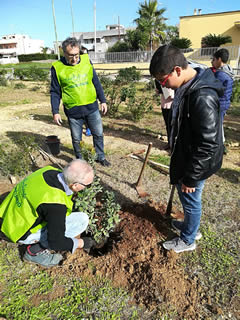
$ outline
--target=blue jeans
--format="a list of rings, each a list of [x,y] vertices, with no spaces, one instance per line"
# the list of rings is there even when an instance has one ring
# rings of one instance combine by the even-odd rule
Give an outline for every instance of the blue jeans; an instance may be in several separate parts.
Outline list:
[[[72,239],[74,243],[72,251],[72,253],[75,251],[78,245],[78,240],[74,238],[79,235],[85,231],[88,225],[89,221],[88,215],[86,213],[82,212],[73,212],[68,216],[66,217],[65,228],[65,237],[72,238]],[[25,240],[21,240],[17,242],[25,244],[33,244],[39,242],[41,243],[44,248],[49,248],[48,244],[47,235],[47,224],[46,226],[41,229],[40,229],[35,233],[30,234]]]
[[[97,156],[97,160],[101,160],[105,159],[104,148],[103,128],[101,116],[99,110],[96,110],[96,111],[82,118],[77,119],[73,118],[68,118],[69,125],[71,130],[72,142],[76,158],[80,159],[82,158],[81,151],[80,143],[82,139],[83,124],[86,122],[88,127],[91,131],[93,138],[93,143]]]
[[[181,183],[177,184],[176,186],[178,191],[179,197],[183,207],[184,213],[184,219],[183,226],[181,230],[180,238],[185,242],[188,244],[192,244],[194,242],[198,229],[199,229],[202,210],[201,202],[201,198],[205,180],[203,180],[198,182],[198,184],[195,188],[195,192],[191,193],[185,193],[181,191]]]

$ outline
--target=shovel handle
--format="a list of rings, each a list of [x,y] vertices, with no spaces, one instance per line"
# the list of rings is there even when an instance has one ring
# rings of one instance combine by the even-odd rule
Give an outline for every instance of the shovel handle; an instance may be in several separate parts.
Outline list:
[[[172,186],[169,199],[167,206],[166,213],[166,215],[170,215],[172,210],[172,203],[173,199],[176,186],[177,185],[172,185]]]
[[[147,163],[148,159],[152,146],[152,142],[150,142],[148,146],[147,152],[145,157],[143,165],[138,179],[136,186],[139,186],[141,182],[144,169]]]

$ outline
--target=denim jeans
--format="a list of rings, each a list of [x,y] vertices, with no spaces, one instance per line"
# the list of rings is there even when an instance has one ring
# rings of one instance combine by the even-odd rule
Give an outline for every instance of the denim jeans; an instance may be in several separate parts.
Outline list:
[[[72,239],[74,243],[72,253],[74,252],[77,247],[78,243],[78,240],[74,238],[79,235],[85,231],[88,225],[89,221],[88,215],[86,213],[82,212],[73,212],[68,216],[66,217],[65,228],[65,237],[72,238]],[[35,233],[30,234],[25,240],[21,240],[17,242],[25,244],[33,244],[39,242],[41,243],[44,248],[49,248],[48,244],[47,235],[47,226],[43,227],[45,228],[40,229]]]
[[[80,143],[82,140],[82,135],[83,125],[86,121],[88,127],[91,131],[93,138],[93,143],[97,156],[97,160],[101,160],[105,159],[104,148],[103,128],[101,116],[99,110],[96,110],[96,111],[82,118],[77,119],[73,118],[68,118],[69,125],[71,130],[72,142],[76,158],[80,159],[82,158],[81,151]]]
[[[183,207],[184,213],[184,219],[183,226],[181,230],[180,238],[185,242],[188,244],[192,244],[194,242],[198,229],[199,229],[202,210],[201,202],[201,198],[205,180],[201,180],[195,188],[195,192],[191,193],[186,193],[181,191],[181,183],[177,184],[176,186],[178,191],[179,197]]]

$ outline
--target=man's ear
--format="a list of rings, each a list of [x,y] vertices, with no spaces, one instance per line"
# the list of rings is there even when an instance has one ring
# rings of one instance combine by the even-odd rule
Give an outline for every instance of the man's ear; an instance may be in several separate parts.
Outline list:
[[[73,191],[74,193],[75,191],[75,189],[74,184],[69,184],[69,189]]]
[[[177,66],[176,65],[175,70],[176,72],[178,77],[181,75],[182,69],[181,67]]]

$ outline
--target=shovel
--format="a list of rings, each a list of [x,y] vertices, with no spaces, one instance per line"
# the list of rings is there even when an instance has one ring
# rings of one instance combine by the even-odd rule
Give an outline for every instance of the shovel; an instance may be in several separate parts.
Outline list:
[[[139,196],[140,198],[149,196],[149,194],[143,190],[141,184],[143,172],[148,160],[148,159],[152,145],[151,141],[148,146],[148,147],[145,158],[143,164],[138,180],[136,184],[136,189]]]

